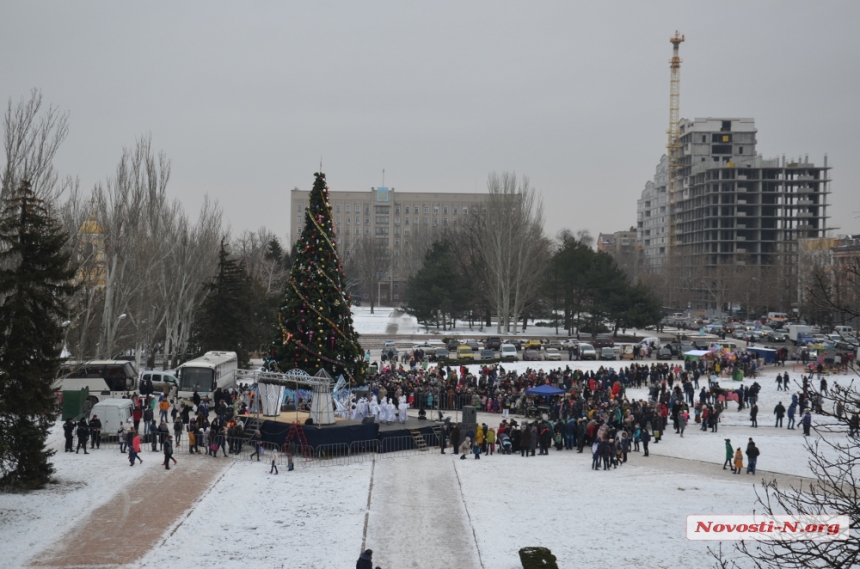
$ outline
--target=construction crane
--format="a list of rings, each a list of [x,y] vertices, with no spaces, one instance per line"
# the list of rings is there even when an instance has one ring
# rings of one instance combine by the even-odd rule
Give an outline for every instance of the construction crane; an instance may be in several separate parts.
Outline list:
[[[679,55],[679,44],[685,41],[685,37],[676,30],[675,36],[669,39],[673,49],[673,55],[670,61],[670,114],[667,149],[668,165],[668,187],[670,224],[669,231],[669,246],[667,250],[667,261],[671,259],[672,254],[677,245],[676,213],[674,207],[677,201],[680,189],[678,185],[678,171],[680,166],[681,152],[679,119],[680,75],[681,59]]]

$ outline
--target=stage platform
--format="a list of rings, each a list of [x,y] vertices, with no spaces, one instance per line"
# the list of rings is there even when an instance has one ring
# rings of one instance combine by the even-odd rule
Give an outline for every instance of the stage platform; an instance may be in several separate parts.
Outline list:
[[[410,415],[405,423],[395,422],[391,424],[369,423],[344,419],[336,419],[336,424],[323,426],[315,425],[305,425],[304,421],[309,417],[309,413],[290,411],[280,413],[278,417],[260,417],[263,421],[260,429],[263,441],[281,446],[284,444],[292,424],[297,421],[301,424],[306,439],[310,446],[315,447],[322,445],[349,445],[356,442],[373,441],[380,441],[382,452],[389,448],[393,450],[407,450],[412,439],[412,431],[419,431],[427,442],[431,442],[435,427],[440,426],[437,422],[429,420],[421,420]]]

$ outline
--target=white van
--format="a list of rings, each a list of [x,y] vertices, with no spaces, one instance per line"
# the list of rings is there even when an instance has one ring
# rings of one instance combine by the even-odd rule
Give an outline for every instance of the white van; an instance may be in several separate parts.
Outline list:
[[[852,338],[855,334],[853,327],[849,326],[834,326],[834,332],[844,337],[852,336]]]
[[[502,344],[500,350],[500,356],[502,361],[509,360],[518,360],[518,354],[515,346],[511,344]]]
[[[106,399],[93,406],[90,416],[97,415],[102,424],[102,439],[115,436],[121,424],[126,423],[132,417],[133,407],[132,399]]]

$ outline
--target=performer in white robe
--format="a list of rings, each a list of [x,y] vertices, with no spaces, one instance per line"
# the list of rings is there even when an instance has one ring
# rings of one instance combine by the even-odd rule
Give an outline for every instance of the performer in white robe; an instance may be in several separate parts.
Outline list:
[[[381,422],[380,413],[381,409],[375,398],[371,398],[369,406],[369,415],[374,417],[375,422]]]
[[[395,421],[394,408],[396,407],[392,403],[390,398],[387,398],[384,406],[385,408],[385,419],[386,423],[390,424]]]
[[[405,396],[400,396],[399,399],[398,411],[399,411],[398,421],[401,423],[406,423],[408,404]]]

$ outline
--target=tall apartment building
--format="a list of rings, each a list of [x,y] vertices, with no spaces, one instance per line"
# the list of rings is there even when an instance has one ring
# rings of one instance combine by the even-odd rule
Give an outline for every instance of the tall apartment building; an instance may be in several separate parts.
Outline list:
[[[827,229],[827,197],[830,192],[829,168],[825,159],[824,166],[817,166],[807,160],[764,159],[756,153],[756,130],[753,119],[735,118],[699,118],[680,121],[681,153],[677,194],[669,197],[660,168],[654,181],[647,184],[637,205],[637,236],[644,249],[642,272],[664,273],[671,262],[675,280],[693,280],[691,287],[723,266],[750,265],[760,267],[779,267],[787,281],[796,281],[797,239],[825,237]],[[660,215],[664,202],[668,216]]]
[[[465,194],[434,192],[416,193],[396,192],[394,187],[374,187],[367,191],[329,191],[339,256],[345,264],[362,238],[373,238],[389,247],[392,268],[380,286],[378,297],[381,304],[398,304],[404,298],[406,281],[410,275],[419,247],[415,247],[417,240],[432,238],[439,235],[447,228],[454,229],[465,221],[470,214],[485,213],[487,194]],[[291,247],[298,239],[304,226],[304,213],[309,201],[309,191],[294,189],[291,193],[292,228],[290,232]]]

